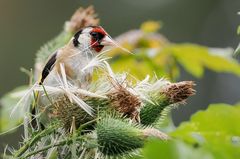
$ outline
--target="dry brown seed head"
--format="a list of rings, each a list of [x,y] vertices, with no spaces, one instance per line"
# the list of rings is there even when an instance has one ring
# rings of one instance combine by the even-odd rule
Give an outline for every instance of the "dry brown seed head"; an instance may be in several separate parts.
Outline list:
[[[73,118],[75,119],[75,125],[77,129],[80,125],[85,123],[89,121],[94,119],[95,118],[89,115],[81,108],[76,104],[72,103],[71,103],[67,97],[62,97],[58,99],[60,100],[56,100],[54,104],[55,113],[55,117],[59,119],[62,123],[64,127],[67,131],[71,129]]]
[[[72,32],[74,33],[85,27],[94,25],[94,26],[99,24],[99,19],[97,18],[97,14],[96,14],[93,6],[90,6],[85,9],[81,7],[77,10],[76,11],[71,18],[70,21],[66,22],[66,26],[65,27],[66,31]]]
[[[168,85],[167,85],[161,93],[165,95],[168,100],[169,100],[170,104],[182,102],[184,103],[187,98],[195,94],[196,91],[193,88],[194,85],[195,87],[195,83],[192,81],[184,81],[176,83],[172,83]]]
[[[112,107],[117,111],[128,117],[129,117],[135,121],[138,121],[139,123],[139,111],[141,104],[140,98],[135,95],[134,95],[125,88],[120,86],[119,86],[110,93],[109,92],[108,97],[110,101]]]

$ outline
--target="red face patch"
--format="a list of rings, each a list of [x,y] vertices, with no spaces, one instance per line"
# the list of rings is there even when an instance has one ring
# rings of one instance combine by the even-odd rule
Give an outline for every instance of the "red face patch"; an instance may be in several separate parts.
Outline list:
[[[92,29],[92,32],[96,32],[100,33],[104,35],[107,35],[106,31],[101,27],[96,27]]]
[[[99,27],[94,27],[90,33],[91,37],[91,45],[93,49],[97,52],[99,52],[103,49],[104,45],[101,45],[101,41],[107,34],[103,28]]]

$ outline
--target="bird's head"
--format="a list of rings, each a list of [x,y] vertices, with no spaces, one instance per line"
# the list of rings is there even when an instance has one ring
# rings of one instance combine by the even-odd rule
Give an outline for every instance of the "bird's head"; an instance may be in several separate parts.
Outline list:
[[[101,52],[104,47],[106,46],[110,46],[114,45],[114,43],[113,41],[104,29],[100,26],[90,26],[85,28],[84,28],[76,33],[73,38],[73,43],[74,47],[81,49],[90,49],[94,52],[97,53]]]

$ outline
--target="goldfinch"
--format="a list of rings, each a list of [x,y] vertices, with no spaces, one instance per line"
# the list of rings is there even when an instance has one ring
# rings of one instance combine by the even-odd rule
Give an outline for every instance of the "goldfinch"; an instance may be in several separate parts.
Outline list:
[[[85,28],[84,28],[76,33],[73,37],[68,43],[68,44],[56,51],[49,59],[43,69],[40,81],[39,82],[40,85],[46,85],[55,86],[59,83],[56,80],[60,73],[60,65],[63,65],[66,73],[67,78],[72,84],[77,85],[82,88],[91,80],[92,68],[87,69],[83,72],[82,70],[92,59],[102,52],[105,46],[111,46],[115,44],[114,42],[104,29],[100,26],[90,26]]]
[[[84,28],[77,32],[65,46],[59,49],[53,54],[52,54],[43,68],[40,80],[37,84],[42,85],[46,88],[59,88],[65,91],[71,102],[75,102],[89,114],[92,115],[92,111],[90,106],[85,103],[71,91],[68,91],[70,86],[72,88],[87,89],[88,84],[90,83],[94,67],[87,67],[92,61],[96,57],[104,52],[105,47],[110,46],[116,45],[116,44],[107,33],[101,26],[90,26]],[[40,91],[42,92],[37,91],[35,96],[37,96],[39,105],[45,107],[50,104],[51,104],[51,100],[55,100],[59,98],[59,94],[55,92],[51,94],[51,98],[50,100],[44,96],[46,92]],[[36,111],[34,106],[33,109],[32,114],[36,114],[35,111]]]

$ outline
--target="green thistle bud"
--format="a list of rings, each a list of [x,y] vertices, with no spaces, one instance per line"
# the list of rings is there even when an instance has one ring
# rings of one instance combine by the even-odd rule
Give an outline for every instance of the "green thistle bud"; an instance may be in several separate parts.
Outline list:
[[[105,155],[114,156],[129,152],[138,148],[139,148],[143,147],[144,143],[144,135],[142,131],[129,123],[126,122],[118,119],[110,118],[105,118],[98,123],[96,129],[97,133],[97,137],[99,146],[99,150]]]
[[[147,137],[151,136],[164,140],[168,139],[168,136],[165,134],[156,129],[152,128],[147,128],[143,129],[139,126],[135,124],[132,124],[124,120],[109,117],[103,119],[98,123],[96,127],[97,135],[97,140],[99,145],[99,149],[104,155],[111,156],[116,156],[129,154],[139,148],[142,148],[144,145],[145,140],[146,142]]]
[[[144,107],[142,108],[140,112],[140,116],[141,124],[146,125],[150,125],[154,123],[156,121],[161,117],[161,113],[169,104],[166,99],[167,98],[162,98],[162,102],[161,100],[160,102],[155,104],[151,103],[145,103]]]
[[[140,114],[141,124],[146,125],[150,125],[157,121],[161,116],[164,109],[170,109],[174,108],[170,105],[175,104],[183,104],[188,97],[194,95],[195,93],[195,89],[194,91],[193,87],[195,84],[191,81],[182,81],[184,82],[173,83],[168,85],[160,92],[156,94],[156,98],[154,95],[153,100],[154,103],[147,102],[149,103],[145,103],[145,105],[141,110]]]

